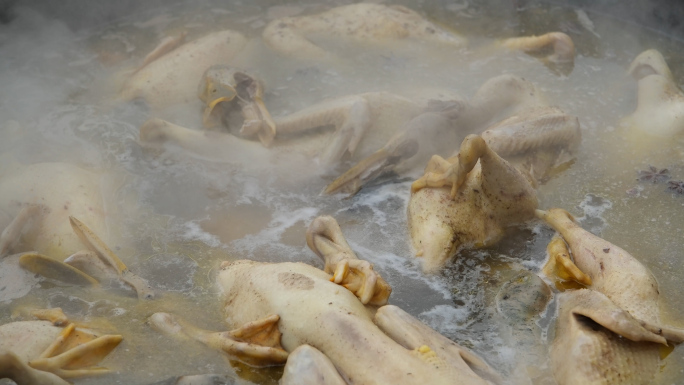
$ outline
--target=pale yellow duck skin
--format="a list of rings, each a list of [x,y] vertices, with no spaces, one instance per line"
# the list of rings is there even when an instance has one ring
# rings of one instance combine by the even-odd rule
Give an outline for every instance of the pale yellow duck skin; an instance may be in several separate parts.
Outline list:
[[[447,44],[455,49],[468,45],[466,39],[427,20],[414,11],[402,6],[388,6],[380,4],[358,3],[335,8],[319,14],[277,19],[268,24],[262,35],[265,42],[273,49],[283,54],[304,59],[333,59],[333,55],[310,40],[309,36],[351,40],[359,44],[389,44],[394,41],[412,40],[419,42]]]
[[[659,315],[658,302],[659,291],[657,282],[649,270],[635,258],[623,249],[585,230],[575,222],[573,217],[566,211],[561,209],[551,209],[547,211],[537,210],[535,214],[560,233],[572,254],[575,265],[590,278],[591,283],[587,288],[601,293],[611,300],[617,307],[624,310],[641,323],[649,330],[661,335],[670,341],[678,343],[684,341],[684,332],[680,329],[669,327],[661,324]]]
[[[558,318],[556,322],[555,338],[551,345],[551,363],[555,378],[559,385],[645,385],[650,383],[659,367],[660,359],[660,349],[665,342],[664,338],[643,328],[638,321],[617,306],[603,294],[590,289],[569,290],[560,294],[558,301]]]
[[[669,68],[662,55],[656,50],[650,49],[637,56],[630,66],[629,73],[638,83],[638,103],[635,111],[620,122],[620,136],[629,143],[630,156],[642,159],[648,156],[656,156],[671,146],[671,140],[681,139],[684,132],[684,95],[676,83]]]
[[[22,239],[18,244],[11,240],[6,241],[16,244],[4,252],[35,251],[62,260],[83,248],[83,244],[73,231],[69,221],[69,216],[75,216],[84,222],[106,242],[108,238],[107,216],[104,205],[101,187],[102,175],[68,163],[39,163],[31,165],[14,164],[5,168],[0,177],[0,208],[12,219],[19,215],[22,209],[34,205],[38,207],[27,219],[29,230],[25,229],[20,233]]]
[[[652,74],[638,79],[638,105],[633,113],[620,124],[637,130],[647,139],[649,135],[661,138],[669,138],[684,131],[684,95],[673,81],[665,76],[657,74]]]
[[[183,103],[196,102],[197,83],[206,69],[213,65],[230,63],[243,49],[247,42],[243,35],[234,31],[226,30],[213,33],[186,43],[171,51],[157,58],[138,70],[125,81],[119,93],[119,98],[123,100],[144,99],[150,108],[156,110]]]
[[[279,385],[347,385],[347,382],[342,378],[332,362],[322,353],[309,345],[301,345],[289,354]]]
[[[276,313],[281,317],[278,326],[282,334],[281,343],[284,349],[290,352],[305,344],[313,346],[329,358],[349,384],[386,384],[391,383],[414,384],[453,384],[455,378],[462,378],[462,384],[488,384],[485,380],[473,374],[459,376],[459,370],[449,365],[444,365],[444,356],[436,356],[441,352],[437,348],[427,349],[423,353],[403,346],[396,342],[373,323],[373,309],[365,307],[350,291],[331,282],[328,274],[311,266],[299,263],[269,264],[243,260],[224,264],[219,273],[217,281],[223,292],[226,320],[229,326],[241,325],[250,320],[259,319],[268,314]]]
[[[521,98],[521,105],[515,106],[509,117],[491,126],[480,135],[468,135],[461,145],[460,152],[446,160],[436,155],[429,162],[424,175],[412,185],[412,195],[407,209],[409,230],[416,255],[423,258],[423,271],[435,272],[443,267],[451,257],[464,247],[486,247],[498,242],[506,227],[523,223],[533,218],[537,203],[535,187],[539,181],[573,159],[581,140],[580,126],[577,117],[566,114],[560,108],[547,106],[537,91]],[[534,86],[530,83],[509,79],[509,88],[520,88],[519,92]],[[511,108],[508,104],[499,102],[501,108]],[[510,89],[510,96],[504,99],[513,98],[516,93]],[[442,186],[451,186],[450,191]]]
[[[464,168],[458,172],[459,183],[453,196],[454,188],[436,187],[422,188],[412,194],[408,207],[408,224],[412,242],[417,255],[423,259],[423,271],[433,273],[442,268],[454,254],[464,247],[485,247],[498,241],[506,227],[532,219],[538,203],[535,190],[527,177],[489,148],[481,137],[471,134],[463,142],[459,156],[452,163],[457,165],[462,164]],[[449,163],[438,167],[449,167]],[[427,169],[429,175],[431,164]]]
[[[302,263],[264,263],[246,260],[222,263],[217,279],[229,332],[208,332],[167,313],[156,313],[147,320],[151,326],[161,332],[182,340],[193,339],[255,365],[281,364],[287,359],[283,383],[342,384],[385,384],[389,383],[416,384],[426,381],[437,384],[453,384],[456,378],[459,384],[483,385],[502,382],[500,376],[481,358],[433,330],[396,306],[386,305],[379,308],[369,304],[385,304],[392,290],[368,262],[358,259],[348,245],[337,222],[330,216],[322,216],[315,219],[307,230],[307,244],[325,263],[326,272]]]

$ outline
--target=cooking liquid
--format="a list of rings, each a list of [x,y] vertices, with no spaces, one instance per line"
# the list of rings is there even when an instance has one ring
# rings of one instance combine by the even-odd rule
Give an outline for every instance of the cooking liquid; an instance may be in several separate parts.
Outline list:
[[[411,182],[421,174],[423,164],[411,175],[391,176],[371,184],[351,199],[318,195],[336,173],[321,174],[315,166],[256,164],[202,162],[174,151],[159,152],[141,148],[137,141],[139,126],[151,115],[143,103],[122,103],[111,100],[117,74],[136,65],[163,37],[187,30],[189,41],[214,30],[233,29],[252,39],[239,65],[265,80],[267,105],[274,116],[290,113],[327,98],[370,91],[390,91],[410,96],[420,88],[442,88],[468,98],[489,78],[508,72],[533,81],[553,103],[581,119],[583,140],[573,165],[539,187],[540,208],[563,207],[577,217],[584,227],[627,250],[651,270],[659,283],[662,320],[683,327],[684,305],[679,283],[683,274],[684,196],[674,194],[663,184],[637,183],[637,171],[652,166],[669,169],[673,180],[684,180],[684,144],[674,139],[652,153],[643,153],[621,137],[619,121],[636,107],[636,82],[625,73],[632,59],[645,49],[656,48],[663,52],[679,85],[684,83],[680,42],[592,13],[593,29],[581,23],[573,9],[543,5],[517,10],[485,10],[469,3],[406,5],[469,37],[469,48],[459,50],[413,42],[366,48],[314,36],[316,42],[338,55],[340,61],[325,63],[278,56],[261,41],[262,28],[276,16],[324,11],[339,3],[278,5],[262,2],[206,2],[174,5],[119,20],[99,30],[75,32],[28,9],[17,9],[17,19],[0,27],[0,120],[3,127],[0,151],[25,163],[63,161],[122,175],[108,201],[112,246],[130,269],[146,279],[161,293],[157,301],[138,301],[126,290],[95,291],[26,276],[26,296],[15,298],[0,290],[0,323],[7,323],[15,306],[60,307],[73,319],[86,321],[105,316],[125,341],[101,364],[114,370],[113,374],[76,380],[78,384],[151,384],[174,376],[204,373],[233,373],[246,383],[276,384],[280,368],[252,369],[198,343],[175,341],[151,329],[144,321],[155,311],[170,311],[206,329],[225,330],[219,292],[213,279],[222,260],[297,261],[324,266],[305,244],[305,228],[316,215],[334,215],[357,256],[370,261],[394,289],[390,302],[418,317],[448,337],[471,348],[516,383],[554,383],[547,362],[526,362],[526,354],[495,310],[493,298],[510,269],[540,270],[552,231],[539,223],[513,231],[497,248],[460,253],[440,275],[424,276],[411,250],[405,217]],[[556,30],[572,35],[578,50],[573,73],[559,77],[531,56],[491,49],[496,39]],[[684,349],[677,347],[663,362],[655,383],[668,384],[684,380]],[[201,114],[199,101],[157,114],[177,124],[199,129]],[[553,338],[554,303],[540,318],[541,340],[530,342],[543,352]],[[0,261],[5,272],[16,259]]]

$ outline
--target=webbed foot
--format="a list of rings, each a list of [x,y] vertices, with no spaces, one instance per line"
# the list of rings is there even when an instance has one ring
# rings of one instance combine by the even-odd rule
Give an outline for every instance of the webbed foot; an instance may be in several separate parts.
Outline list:
[[[69,324],[46,350],[42,353],[41,357],[28,363],[32,368],[53,373],[62,378],[70,378],[108,373],[110,369],[94,366],[105,358],[124,338],[119,335],[105,335],[97,337],[92,334],[84,332],[75,332],[75,324]],[[88,341],[84,343],[80,339],[85,339]]]
[[[331,281],[341,285],[354,293],[363,304],[369,304],[378,306],[386,304],[391,293],[391,288],[378,273],[374,271],[373,266],[367,261],[358,259],[346,241],[339,225],[333,217],[327,216],[319,216],[311,223],[306,234],[308,247],[325,261],[325,272],[333,275]]]
[[[26,362],[22,360],[13,352],[0,353],[0,378],[8,378],[19,384],[63,385],[69,385],[69,383],[52,373],[37,370],[29,366]]]
[[[567,245],[563,239],[557,235],[548,243],[547,252],[549,257],[547,262],[542,269],[543,273],[548,277],[552,279],[557,278],[563,281],[573,281],[585,286],[591,286],[592,282],[591,278],[580,270],[574,263],[570,257],[570,252]],[[561,282],[556,282],[556,286],[560,289],[559,286],[563,286]]]
[[[426,187],[438,187],[451,186],[451,199],[455,198],[459,188],[465,181],[469,173],[476,165],[480,157],[484,155],[488,149],[486,142],[479,135],[468,135],[462,143],[459,154],[455,157],[450,158],[446,160],[436,155],[430,161],[423,176],[412,184],[411,189],[412,193]]]
[[[227,332],[212,332],[198,328],[168,313],[155,313],[149,319],[150,324],[160,332],[180,338],[187,337],[194,339],[210,347],[224,352],[254,366],[270,366],[284,363],[289,355],[280,345],[281,334],[278,329],[277,324],[280,316],[272,315],[263,319],[248,323],[237,329]]]
[[[456,158],[445,159],[438,155],[433,155],[426,167],[424,175],[411,184],[411,193],[414,193],[424,188],[431,187],[442,187],[446,185],[452,185],[452,190],[451,195],[454,196],[459,184],[456,175],[458,168],[458,159]]]

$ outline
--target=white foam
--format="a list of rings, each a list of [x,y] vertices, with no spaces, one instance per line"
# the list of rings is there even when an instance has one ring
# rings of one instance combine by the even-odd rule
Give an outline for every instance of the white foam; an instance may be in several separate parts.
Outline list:
[[[430,326],[434,329],[439,331],[444,334],[448,334],[452,335],[456,334],[460,331],[465,329],[473,323],[473,321],[467,322],[470,312],[464,308],[458,308],[448,305],[438,305],[428,311],[421,313],[419,317]]]
[[[222,244],[218,237],[203,230],[198,223],[198,221],[190,221],[184,223],[181,238],[185,240],[192,241],[200,241],[211,247],[218,247],[222,245]]]
[[[381,252],[370,249],[348,239],[350,246],[359,256],[359,257],[372,263],[378,271],[385,271],[390,273],[391,275],[401,277],[400,283],[406,284],[406,280],[414,280],[422,282],[438,295],[447,300],[451,299],[452,295],[447,283],[444,279],[436,275],[423,275],[418,259],[411,256],[406,256],[402,257],[390,252]]]
[[[583,200],[578,206],[584,213],[583,217],[576,218],[578,222],[582,225],[582,227],[594,234],[599,235],[606,226],[606,220],[602,217],[605,212],[613,207],[613,205],[611,201],[599,195],[591,194],[587,194]]]
[[[316,217],[319,212],[319,208],[309,207],[304,207],[296,209],[290,209],[284,207],[275,211],[271,220],[267,226],[257,234],[248,235],[231,243],[232,246],[244,253],[241,257],[246,258],[254,255],[256,251],[264,248],[272,252],[276,252],[279,257],[285,257],[289,259],[293,259],[302,252],[302,247],[296,248],[280,243],[283,233],[301,221],[307,225]],[[302,246],[304,243],[304,239],[302,239]]]
[[[124,315],[127,311],[127,310],[123,308],[118,307],[111,310],[110,314],[115,317]]]
[[[372,211],[372,217],[370,220],[375,224],[379,226],[384,236],[390,237],[394,234],[387,232],[387,226],[389,225],[388,216],[394,217],[394,213],[390,212],[383,206],[393,199],[399,199],[402,203],[402,207],[406,207],[410,198],[410,182],[403,183],[385,184],[374,189],[372,193],[368,194],[362,194],[355,198],[351,206],[343,208],[337,211],[337,215],[345,211],[357,210],[361,207],[369,207]],[[404,217],[405,210],[401,210],[401,216]]]

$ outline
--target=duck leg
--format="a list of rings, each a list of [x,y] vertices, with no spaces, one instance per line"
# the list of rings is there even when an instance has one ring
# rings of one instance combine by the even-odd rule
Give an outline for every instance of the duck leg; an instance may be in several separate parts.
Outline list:
[[[86,247],[95,253],[99,259],[115,271],[120,280],[133,288],[140,298],[150,299],[154,298],[154,293],[149,285],[145,280],[131,272],[119,258],[96,234],[80,221],[74,217],[70,216],[69,218],[72,228]]]
[[[281,385],[347,385],[329,358],[317,349],[305,344],[300,346],[290,353],[285,366],[283,375],[279,383]]]
[[[319,156],[322,163],[326,165],[334,164],[342,158],[346,152],[353,155],[365,133],[373,123],[372,109],[367,99],[362,95],[354,95],[328,101],[306,108],[285,117],[275,119],[278,135],[287,135],[294,134],[325,126],[333,126],[335,131],[329,143],[320,151]]]
[[[554,107],[537,107],[522,111],[490,127],[481,134],[482,138],[486,141],[490,148],[500,156],[517,165],[520,170],[529,173],[535,183],[547,176],[555,169],[573,160],[581,141],[581,132],[578,118],[567,114],[558,108]]]
[[[360,190],[363,185],[382,175],[393,171],[400,165],[414,158],[423,160],[423,156],[416,156],[421,152],[429,151],[433,146],[426,142],[449,129],[452,125],[448,116],[437,112],[425,112],[412,119],[400,132],[396,134],[379,150],[359,162],[327,186],[323,193],[332,194],[339,192],[347,193],[353,195]]]
[[[139,298],[151,299],[155,296],[148,283],[143,279],[127,270],[120,272],[104,261],[99,257],[97,253],[90,251],[80,251],[65,259],[64,263],[77,269],[100,281],[106,280],[113,281],[117,281],[133,289],[138,294]]]
[[[165,334],[181,338],[190,338],[198,341],[214,349],[223,351],[251,365],[258,366],[269,366],[285,363],[289,354],[280,346],[280,338],[281,334],[277,326],[279,318],[276,314],[260,320],[248,323],[237,329],[227,332],[212,332],[198,328],[168,313],[155,313],[149,319],[150,324],[157,330]]]
[[[331,281],[343,286],[355,294],[363,304],[367,304],[379,306],[387,303],[392,289],[378,273],[374,271],[373,266],[367,261],[358,259],[347,243],[337,222],[332,216],[320,216],[313,220],[306,233],[308,247],[325,261],[325,272],[333,275]]]
[[[427,187],[438,187],[451,186],[451,196],[453,200],[459,188],[465,181],[468,174],[475,166],[482,156],[490,156],[492,152],[482,138],[476,135],[470,135],[462,142],[459,154],[455,157],[446,160],[437,155],[434,155],[427,167],[426,172],[423,176],[412,184],[411,189],[412,193]]]
[[[241,162],[246,165],[255,162],[262,162],[270,156],[269,150],[260,145],[229,134],[206,131],[193,130],[173,124],[158,118],[154,118],[146,121],[140,128],[140,141],[143,146],[154,147],[168,144],[178,146],[192,155],[199,158],[217,162]]]
[[[570,252],[564,240],[560,236],[556,235],[549,243],[547,247],[548,260],[542,269],[543,273],[548,277],[553,279],[556,278],[565,281],[574,281],[585,286],[591,286],[592,282],[591,278],[585,274],[575,265],[570,256]],[[560,286],[558,281],[555,286]]]
[[[551,32],[546,34],[538,36],[529,36],[505,39],[500,44],[502,47],[513,50],[519,50],[529,54],[540,54],[544,55],[540,59],[547,67],[560,73],[566,75],[570,73],[574,67],[575,50],[573,41],[567,34],[560,32]]]

